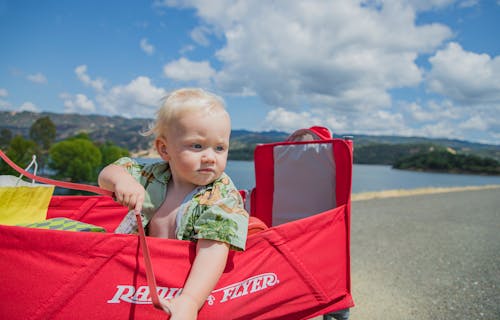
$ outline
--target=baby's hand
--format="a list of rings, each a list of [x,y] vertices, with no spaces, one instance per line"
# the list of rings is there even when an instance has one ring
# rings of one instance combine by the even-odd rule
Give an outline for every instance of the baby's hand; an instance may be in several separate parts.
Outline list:
[[[165,312],[171,315],[170,320],[196,320],[198,312],[198,306],[196,302],[192,298],[187,295],[182,294],[173,299],[169,300],[160,299],[160,302]]]
[[[130,175],[125,175],[118,180],[115,184],[115,188],[114,193],[115,193],[116,201],[132,210],[133,210],[137,213],[141,213],[143,203],[145,198],[145,188]]]

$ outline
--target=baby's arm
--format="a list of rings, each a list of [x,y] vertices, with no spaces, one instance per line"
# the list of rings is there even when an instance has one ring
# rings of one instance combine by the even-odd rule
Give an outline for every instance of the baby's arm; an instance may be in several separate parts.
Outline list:
[[[196,319],[198,311],[203,305],[217,283],[225,268],[229,250],[229,245],[222,242],[211,240],[200,239],[197,243],[197,253],[187,280],[180,296],[168,301],[162,301],[165,311],[171,314],[171,320],[191,320]]]
[[[145,191],[142,185],[127,172],[125,168],[114,164],[110,164],[103,169],[100,173],[98,179],[99,186],[103,188],[114,192],[117,202],[131,209],[133,209],[137,212],[141,212],[145,196]]]

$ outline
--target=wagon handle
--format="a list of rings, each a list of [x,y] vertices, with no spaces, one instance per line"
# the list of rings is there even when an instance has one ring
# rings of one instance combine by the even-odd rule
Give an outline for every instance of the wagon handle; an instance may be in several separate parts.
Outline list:
[[[163,310],[162,306],[159,300],[159,296],[158,295],[156,282],[150,256],[149,249],[147,245],[144,228],[142,222],[140,213],[136,212],[135,214],[137,222],[140,242],[143,254],[145,265],[146,276],[152,302],[155,308]]]
[[[55,180],[34,175],[18,166],[0,149],[0,157],[11,167],[20,174],[25,176],[33,180],[48,184],[49,184],[64,188],[77,190],[90,192],[103,195],[112,196],[113,194],[111,191],[100,188],[96,186],[89,185],[76,183],[67,182]]]

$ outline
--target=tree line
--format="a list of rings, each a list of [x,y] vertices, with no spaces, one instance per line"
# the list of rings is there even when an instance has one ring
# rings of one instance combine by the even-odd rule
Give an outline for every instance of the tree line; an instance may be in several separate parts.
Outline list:
[[[424,152],[419,152],[415,154],[397,159],[393,165],[394,168],[408,170],[421,170],[442,172],[465,173],[477,174],[500,175],[500,162],[494,159],[481,157],[475,155],[457,154],[444,148],[436,147]]]
[[[49,117],[41,117],[31,125],[28,139],[19,134],[14,136],[9,129],[1,129],[0,134],[0,147],[11,160],[19,166],[25,168],[32,160],[34,154],[43,175],[45,167],[50,169],[52,177],[73,182],[88,183],[96,184],[98,174],[103,167],[123,156],[129,156],[129,151],[109,141],[102,143],[94,143],[86,133],[80,133],[66,139],[56,142],[56,127]],[[0,161],[0,170],[2,174],[19,175],[6,162]]]
[[[108,140],[104,142],[95,142],[85,133],[80,133],[56,142],[56,127],[48,115],[37,119],[32,123],[27,139],[18,133],[15,137],[9,129],[4,128],[0,129],[0,147],[19,167],[25,167],[32,161],[32,156],[36,154],[42,176],[45,168],[50,169],[50,175],[56,179],[86,183],[95,183],[99,172],[104,166],[123,156],[129,156],[129,151]],[[500,162],[493,158],[449,152],[447,148],[429,143],[399,144],[374,143],[359,146],[354,148],[354,162],[361,164],[386,164],[398,169],[432,171],[473,173],[478,174],[500,174]],[[229,156],[230,160],[252,160],[256,141],[261,141],[265,142],[279,140],[275,135],[248,138],[248,134],[236,132],[232,138]],[[2,161],[0,161],[0,174],[7,174],[18,175],[15,171]]]

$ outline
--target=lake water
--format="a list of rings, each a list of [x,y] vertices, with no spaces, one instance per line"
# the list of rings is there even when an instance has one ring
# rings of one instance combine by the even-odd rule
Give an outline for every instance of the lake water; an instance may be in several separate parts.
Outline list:
[[[400,189],[411,189],[429,187],[445,187],[476,186],[497,184],[500,185],[500,176],[491,176],[460,174],[434,173],[420,172],[392,169],[391,166],[383,165],[367,165],[355,164],[353,167],[353,180],[352,193],[356,193]],[[255,186],[254,169],[254,165],[253,161],[228,161],[226,172],[232,179],[238,189],[250,189]],[[139,162],[144,162],[148,163],[158,161],[158,159],[138,159]]]
[[[392,169],[391,166],[383,165],[359,165],[355,164],[353,168],[353,181],[352,192],[356,193],[374,191],[379,191],[397,189],[410,189],[428,187],[445,187],[468,186],[476,186],[494,184],[500,184],[500,176],[490,176],[459,174],[434,173],[418,172]],[[226,171],[239,189],[251,189],[254,185],[254,165],[252,161],[228,161]]]

